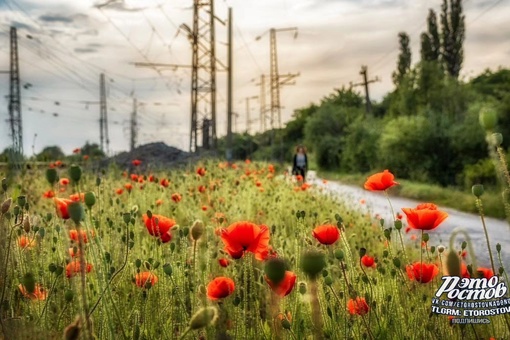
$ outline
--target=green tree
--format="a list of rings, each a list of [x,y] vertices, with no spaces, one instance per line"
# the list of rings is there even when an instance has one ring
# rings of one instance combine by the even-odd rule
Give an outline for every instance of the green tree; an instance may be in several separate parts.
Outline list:
[[[436,12],[430,8],[429,13],[427,20],[428,31],[421,34],[421,61],[438,61],[440,56],[441,44],[440,37],[438,29]]]
[[[102,151],[97,143],[94,143],[90,144],[89,142],[85,142],[87,143],[82,147],[81,148],[81,152],[83,155],[87,155],[94,158],[100,158],[105,157],[105,155],[103,151]]]
[[[463,44],[465,37],[465,17],[462,12],[462,0],[443,0],[441,18],[441,26],[442,30],[441,35],[442,45],[441,56],[445,69],[449,75],[456,79],[458,78],[463,62]]]
[[[48,146],[43,149],[40,153],[36,155],[36,160],[45,162],[50,161],[54,161],[63,159],[65,156],[64,152],[62,150],[59,146]]]
[[[405,75],[410,71],[411,67],[411,58],[412,58],[410,46],[410,39],[408,34],[404,32],[400,32],[398,36],[399,36],[399,45],[400,53],[398,59],[397,65],[397,69],[392,75],[393,81],[396,86],[400,84]]]

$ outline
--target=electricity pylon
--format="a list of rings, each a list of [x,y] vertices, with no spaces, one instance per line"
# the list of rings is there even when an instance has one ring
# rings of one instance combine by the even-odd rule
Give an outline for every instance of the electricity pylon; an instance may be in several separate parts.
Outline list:
[[[108,127],[107,110],[106,95],[105,76],[102,72],[100,75],[100,143],[101,149],[105,154],[109,154],[109,145],[110,139],[109,141]],[[105,146],[106,143],[106,148]]]
[[[17,31],[15,27],[10,27],[10,69],[9,73],[10,77],[9,105],[8,103],[9,118],[12,140],[12,153],[14,159],[23,156],[23,142],[22,119],[21,110],[20,87],[19,62],[18,54]]]
[[[363,86],[364,88],[365,94],[366,108],[366,112],[367,114],[371,112],[372,108],[369,93],[369,84],[372,83],[380,81],[379,77],[369,80],[367,74],[368,70],[367,66],[362,66],[360,73],[363,77],[363,81],[359,83],[354,84],[350,82],[350,87],[359,86]]]
[[[131,114],[130,127],[130,151],[132,151],[135,149],[137,142],[138,131],[137,112],[137,99],[133,97],[133,110]]]

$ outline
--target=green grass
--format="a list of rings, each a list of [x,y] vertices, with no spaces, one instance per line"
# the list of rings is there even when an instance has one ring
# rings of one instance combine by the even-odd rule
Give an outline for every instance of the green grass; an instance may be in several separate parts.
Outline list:
[[[319,188],[307,188],[282,175],[284,169],[277,169],[274,177],[268,175],[268,165],[264,163],[237,164],[237,169],[219,167],[218,162],[208,161],[186,169],[153,173],[158,179],[168,178],[171,184],[165,188],[157,182],[135,183],[113,168],[102,174],[85,167],[78,186],[49,185],[42,170],[33,169],[22,174],[3,192],[1,202],[10,198],[14,201],[8,211],[0,215],[0,290],[3,300],[0,306],[1,338],[16,339],[58,339],[80,317],[81,338],[86,340],[83,319],[88,310],[92,325],[91,332],[99,339],[178,339],[185,334],[195,314],[207,307],[215,308],[219,317],[214,324],[200,323],[202,328],[193,329],[184,339],[307,339],[318,338],[341,339],[427,339],[475,338],[475,334],[508,339],[510,333],[503,316],[490,317],[491,324],[471,327],[451,326],[445,315],[431,315],[431,299],[445,271],[440,264],[446,257],[436,251],[438,244],[430,244],[425,250],[419,241],[402,242],[410,236],[387,228],[367,215],[349,209],[338,201],[322,193]],[[286,269],[296,274],[298,280],[288,296],[275,296],[265,278],[266,262],[257,261],[248,251],[240,260],[229,256],[219,235],[222,229],[238,221],[248,221],[269,227],[272,254],[282,260]],[[41,197],[50,188],[63,198],[77,192],[95,192],[96,204],[86,209],[84,219],[75,221],[59,219],[52,200]],[[71,260],[68,248],[79,247],[79,242],[71,240],[70,231],[78,227],[89,232],[89,242],[83,245],[83,259],[94,267],[90,273],[67,278],[64,269]],[[178,224],[171,229],[172,239],[167,244],[150,235],[142,220],[142,215],[148,211],[174,219]],[[431,282],[422,284],[408,278],[405,267],[420,260],[438,265],[439,273]],[[219,276],[228,277],[236,283],[230,295],[218,301],[208,299],[206,292],[209,282]],[[314,227],[329,223],[340,229],[340,239],[331,245],[321,245],[312,234]],[[45,301],[33,301],[23,296],[18,287],[20,283],[28,284],[39,283],[48,291]],[[365,298],[370,311],[362,316],[349,314],[347,304],[353,297]],[[138,287],[134,282],[135,274],[147,271],[159,278],[154,287]],[[303,264],[310,251],[319,252],[321,260],[312,266],[320,269],[316,278],[309,278],[309,261]],[[205,230],[198,241],[190,238],[195,220],[203,221]],[[376,259],[376,269],[361,266],[360,255],[365,252]],[[15,212],[19,194],[25,195],[28,203],[16,217]],[[20,248],[18,241],[22,235],[36,242],[32,248]],[[116,194],[127,182],[134,185],[131,193]],[[205,166],[207,171],[204,177],[196,175],[197,166]],[[219,258],[228,258],[231,264],[226,268],[219,265]],[[170,200],[175,192],[183,197],[179,203]],[[68,177],[68,169],[58,169],[59,177]],[[30,217],[29,229],[21,220],[24,214]],[[452,254],[460,250],[460,244],[453,244]],[[158,199],[163,199],[162,205],[155,205]]]
[[[450,187],[443,187],[436,185],[425,183],[421,183],[397,178],[398,186],[392,187],[389,191],[390,195],[403,197],[417,200],[423,202],[433,202],[436,204],[465,212],[479,214],[475,204],[475,198],[470,191],[462,191],[458,189]],[[505,212],[501,194],[491,190],[486,190],[482,197],[485,215],[501,219],[505,219]],[[336,172],[319,171],[317,176],[330,180],[338,181],[342,183],[357,186],[362,188],[365,181],[370,174],[344,174]]]

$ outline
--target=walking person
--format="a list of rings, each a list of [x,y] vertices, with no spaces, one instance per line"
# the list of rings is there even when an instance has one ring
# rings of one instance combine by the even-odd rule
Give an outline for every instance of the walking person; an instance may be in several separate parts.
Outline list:
[[[293,162],[293,167],[292,171],[293,175],[301,175],[303,179],[303,181],[305,181],[307,168],[308,168],[308,161],[305,147],[301,145],[299,145],[296,149],[296,154],[294,155]]]

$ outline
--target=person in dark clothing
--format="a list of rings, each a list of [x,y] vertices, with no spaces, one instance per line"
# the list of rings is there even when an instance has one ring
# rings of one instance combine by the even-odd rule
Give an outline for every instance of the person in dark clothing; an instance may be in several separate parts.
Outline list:
[[[306,148],[301,145],[296,148],[296,154],[294,155],[293,162],[293,166],[292,171],[293,175],[302,175],[304,181],[306,177],[306,173],[308,166],[308,161],[306,152]]]

